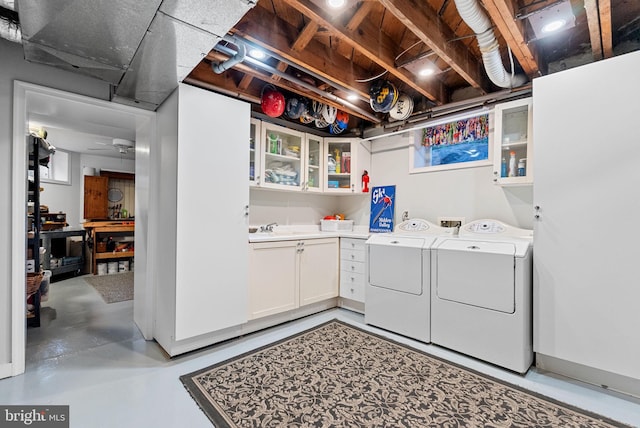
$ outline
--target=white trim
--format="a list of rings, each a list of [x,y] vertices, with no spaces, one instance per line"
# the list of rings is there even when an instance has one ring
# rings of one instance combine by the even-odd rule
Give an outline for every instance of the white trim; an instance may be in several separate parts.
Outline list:
[[[152,179],[157,172],[154,164],[149,162],[157,156],[154,152],[156,131],[156,113],[128,106],[15,80],[14,84],[13,121],[13,154],[11,236],[12,241],[11,272],[12,285],[11,296],[11,357],[10,369],[0,365],[0,379],[6,374],[15,376],[25,372],[25,349],[26,339],[25,316],[26,304],[25,297],[26,181],[26,169],[27,159],[26,144],[18,144],[19,140],[24,142],[28,131],[28,114],[31,103],[36,103],[39,97],[48,97],[60,102],[78,103],[86,106],[111,110],[136,117],[136,133],[141,135],[148,150],[144,153],[140,153],[136,165],[146,166],[149,177],[141,177],[140,182],[147,186],[149,198],[139,201],[143,206],[135,208],[137,212],[147,210],[147,221],[136,221],[136,239],[146,239],[147,255],[141,254],[146,260],[145,271],[136,276],[136,288],[140,287],[146,291],[141,294],[142,301],[134,300],[134,307],[140,304],[145,317],[136,321],[145,339],[150,340],[153,336],[155,291],[152,287],[155,282],[154,266],[153,261],[156,256],[156,250],[153,244],[153,237],[158,228],[155,212],[149,208],[157,192],[157,180]],[[136,191],[139,185],[136,179]]]
[[[27,130],[26,99],[27,87],[15,80],[14,84],[13,115],[13,125],[12,163],[13,167],[12,184],[12,220],[11,225],[12,235],[12,253],[11,276],[12,280],[11,303],[11,377],[24,373],[25,367],[26,328],[25,323],[26,306],[25,291],[26,284],[25,267],[26,195],[26,164],[27,160],[26,141]],[[24,144],[17,144],[20,140]]]

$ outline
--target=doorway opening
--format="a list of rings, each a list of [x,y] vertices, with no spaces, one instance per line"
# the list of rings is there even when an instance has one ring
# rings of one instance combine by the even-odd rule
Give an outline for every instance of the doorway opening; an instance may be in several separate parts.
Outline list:
[[[130,160],[130,172],[136,174],[135,193],[135,239],[131,245],[135,247],[135,285],[133,301],[117,303],[135,324],[129,322],[133,334],[140,334],[146,339],[152,339],[153,294],[148,287],[153,277],[153,234],[148,233],[154,216],[149,217],[154,183],[152,161],[156,154],[152,147],[155,136],[155,113],[23,82],[14,82],[13,170],[12,220],[14,225],[24,225],[27,217],[25,200],[28,157],[25,131],[30,123],[37,122],[52,129],[67,130],[69,134],[81,134],[113,138],[128,138],[136,143],[135,157]],[[59,281],[53,281],[50,285],[61,291],[51,302],[58,306],[42,314],[45,321],[61,320],[61,310],[65,311],[66,322],[84,328],[95,344],[103,340],[118,340],[112,332],[122,332],[122,325],[109,324],[106,318],[91,311],[101,300],[92,301],[81,291],[87,291],[97,299],[101,299],[79,275]],[[11,374],[16,375],[24,372],[26,359],[25,298],[25,226],[13,227],[12,244],[12,361]],[[77,228],[83,228],[83,215],[81,189],[84,166],[94,167],[83,162],[93,155],[73,152],[67,144],[60,143],[71,155],[71,183],[52,192],[75,194],[75,202],[66,201],[66,223]],[[65,346],[83,346],[83,339],[66,331],[69,342],[57,350],[65,353]],[[40,327],[29,331],[36,341],[46,339],[46,331]],[[124,160],[123,153],[118,153],[115,158],[115,170]],[[41,356],[49,356],[53,348],[44,346]],[[113,321],[126,318],[121,314],[108,318]],[[95,320],[94,324],[86,323],[87,319]],[[111,307],[105,312],[118,312]],[[54,306],[45,302],[45,308]],[[70,137],[60,141],[72,141]]]

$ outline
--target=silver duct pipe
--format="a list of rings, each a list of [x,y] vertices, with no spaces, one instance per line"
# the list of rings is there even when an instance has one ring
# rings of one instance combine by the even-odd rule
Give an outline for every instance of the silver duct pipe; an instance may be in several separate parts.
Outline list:
[[[21,33],[21,29],[19,24],[3,16],[0,16],[0,37],[16,43],[22,43]]]
[[[13,0],[0,0],[0,7],[11,10],[11,11],[15,11],[15,1]]]
[[[454,0],[459,13],[461,17],[477,36],[478,45],[481,52],[486,72],[491,81],[499,87],[508,88],[518,87],[525,83],[528,79],[523,75],[517,75],[513,76],[507,72],[502,62],[499,50],[499,46],[491,27],[491,23],[479,4],[476,0]]]
[[[322,90],[304,81],[279,70],[276,68],[255,59],[250,56],[246,56],[245,61],[258,67],[271,74],[276,75],[295,84],[311,91],[325,98],[356,111],[369,120],[375,123],[380,123],[381,119],[373,115],[369,112],[331,93]],[[218,44],[213,48],[216,50],[227,55],[233,56],[237,53],[225,46]]]
[[[212,70],[217,74],[220,74],[236,65],[244,60],[246,56],[246,47],[243,41],[240,40],[233,36],[225,35],[222,39],[226,41],[232,43],[237,46],[238,50],[235,55],[234,55],[225,61],[220,63],[212,63],[211,66]]]

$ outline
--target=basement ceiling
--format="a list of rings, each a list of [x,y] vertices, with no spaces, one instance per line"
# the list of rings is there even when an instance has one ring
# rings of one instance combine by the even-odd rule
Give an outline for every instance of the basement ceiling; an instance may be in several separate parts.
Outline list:
[[[331,11],[326,0],[260,0],[229,32],[250,47],[261,47],[267,52],[267,59],[261,60],[281,75],[245,61],[220,74],[213,73],[210,65],[225,61],[237,48],[231,41],[223,41],[196,66],[185,82],[251,101],[258,113],[261,93],[267,83],[276,86],[288,97],[302,96],[334,106],[351,114],[350,127],[352,131],[394,121],[386,114],[374,112],[369,105],[369,87],[378,79],[387,79],[414,100],[413,116],[460,100],[505,92],[505,88],[497,87],[487,78],[475,34],[462,19],[453,0],[348,0],[342,8]],[[506,93],[530,88],[531,78],[638,49],[640,34],[640,2],[636,0],[572,0],[567,2],[575,20],[574,27],[537,39],[529,20],[563,3],[553,0],[482,0],[481,7],[491,21],[505,70],[525,75],[526,81],[521,88],[507,88]],[[428,77],[420,77],[406,65],[419,58],[432,62],[438,72]],[[331,94],[328,98],[282,77],[283,72]],[[349,93],[357,94],[359,99],[350,105],[333,99],[345,100]]]
[[[502,70],[524,78],[509,87],[498,87],[488,78],[474,31],[461,17],[454,0],[347,0],[345,5],[337,9],[328,8],[327,0],[259,0],[256,5],[252,0],[156,0],[142,3],[132,0],[86,2],[82,0],[19,0],[15,2],[0,0],[0,17],[12,19],[16,9],[23,28],[23,43],[26,59],[93,76],[111,83],[115,100],[154,110],[180,81],[251,102],[255,114],[261,116],[260,96],[267,85],[273,85],[288,98],[301,97],[333,106],[350,114],[348,134],[362,135],[363,130],[399,123],[385,113],[374,111],[369,102],[369,89],[377,80],[386,79],[413,101],[412,119],[429,117],[432,112],[461,104],[470,99],[501,99],[528,92],[535,77],[640,49],[640,0],[481,0],[478,4],[496,38]],[[570,27],[541,39],[530,23],[563,5],[571,11]],[[214,73],[211,65],[226,65],[229,58],[241,50],[240,44],[247,48],[262,48],[268,56],[259,62],[248,56],[222,73]],[[436,73],[425,77],[419,75],[417,64],[430,63]],[[284,115],[278,119],[323,132],[312,124],[304,125]],[[347,100],[348,95],[355,95],[355,100]]]

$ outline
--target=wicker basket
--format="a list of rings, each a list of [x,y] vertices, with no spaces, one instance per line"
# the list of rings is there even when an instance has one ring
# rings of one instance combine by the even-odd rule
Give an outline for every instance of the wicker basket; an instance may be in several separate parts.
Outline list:
[[[43,274],[39,272],[37,273],[27,273],[26,284],[26,292],[27,298],[37,292],[40,286],[41,282],[43,278]]]

